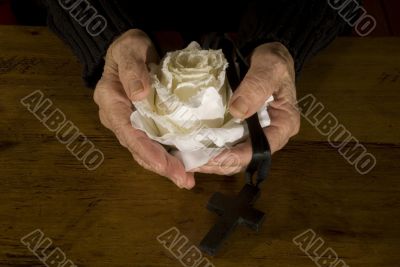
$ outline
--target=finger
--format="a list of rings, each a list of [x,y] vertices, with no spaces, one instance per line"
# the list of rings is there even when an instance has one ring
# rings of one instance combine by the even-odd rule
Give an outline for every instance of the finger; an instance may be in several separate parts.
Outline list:
[[[168,178],[181,188],[191,189],[195,186],[195,182],[193,173],[186,173],[183,164],[175,157],[171,155],[159,144],[149,139],[143,132],[133,129],[127,129],[127,147],[134,157],[137,162],[144,167],[160,175]]]
[[[104,108],[112,106],[118,103],[125,106],[132,107],[132,103],[127,97],[124,89],[118,77],[117,79],[112,75],[108,74],[104,74],[97,84],[95,90],[93,97],[95,102],[100,108]]]
[[[119,77],[128,98],[133,101],[138,101],[144,99],[150,91],[150,78],[147,67],[146,63],[142,59],[132,55],[130,55],[129,51],[127,55],[121,55],[118,62],[118,69]]]
[[[271,149],[271,153],[274,153],[283,148],[287,144],[291,137],[292,137],[298,133],[300,128],[300,115],[296,107],[292,105],[288,102],[283,102],[279,100],[269,105],[268,112],[271,119],[271,125],[263,129],[266,135]]]
[[[108,76],[103,76],[100,80],[96,86],[93,97],[95,102],[99,108],[99,115],[101,123],[107,128],[113,132],[113,126],[110,121],[110,117],[115,117],[113,123],[118,124],[123,123],[128,124],[130,120],[129,118],[132,111],[132,105],[131,101],[127,98],[123,88],[120,82],[114,80]],[[119,110],[110,110],[110,106],[117,109]],[[117,114],[116,116],[113,114]]]
[[[149,139],[144,132],[134,129],[129,123],[114,130],[115,134],[122,145],[128,149],[137,163],[146,169],[168,178],[180,188],[192,189],[195,185],[195,182],[193,173],[186,173],[183,164],[176,158],[171,155],[159,144]]]
[[[223,175],[227,176],[231,176],[240,172],[241,172],[241,168],[237,167],[226,167],[222,168],[218,166],[210,166],[206,165],[197,169],[196,172],[201,173],[210,174]]]
[[[252,151],[251,144],[250,140],[246,140],[248,141],[238,144],[231,148],[225,150],[211,160],[210,163],[215,164],[213,165],[218,164],[222,166],[245,166],[250,162],[252,155]]]
[[[195,184],[194,176],[190,173],[186,173],[183,164],[176,158],[171,155],[159,144],[148,138],[144,132],[133,128],[130,124],[121,125],[117,128],[113,128],[115,133],[122,146],[126,147],[131,153],[136,162],[143,167],[162,176],[167,177],[179,187],[189,189],[193,188]]]
[[[171,155],[159,144],[149,139],[145,133],[133,128],[129,118],[132,111],[131,107],[131,103],[125,96],[121,85],[116,83],[112,83],[106,79],[98,83],[95,93],[95,101],[100,107],[100,118],[104,126],[113,131],[120,143],[130,151],[136,161],[143,167],[160,175],[167,177],[177,185],[182,188],[190,189],[194,187],[195,182],[193,173],[186,173],[183,164],[176,158]]]
[[[107,115],[104,111],[103,109],[99,108],[99,116],[101,124],[108,129],[111,130],[110,125],[110,123],[107,117]]]
[[[176,158],[167,153],[167,151],[159,144],[148,138],[144,132],[133,128],[130,124],[121,125],[117,128],[114,128],[115,133],[120,143],[130,151],[136,161],[143,167],[160,175],[168,178],[181,188],[191,189],[194,185],[194,180],[193,175],[186,174],[183,164]]]
[[[144,32],[137,30],[131,30],[115,41],[108,51],[106,59],[106,66],[107,63],[117,69],[119,77],[129,99],[133,101],[138,101],[144,99],[150,91],[150,77],[148,71],[147,64],[158,62],[158,55],[151,41]]]
[[[268,140],[270,146],[271,154],[275,153],[281,149],[288,143],[289,139],[286,134],[284,134],[280,128],[272,126],[270,126],[266,128],[265,127],[264,132]]]
[[[221,175],[232,175],[240,172],[247,166],[251,159],[252,154],[251,153],[251,145],[249,141],[247,141],[236,146],[232,148],[224,150],[221,154],[211,160],[205,165],[195,170],[197,172],[218,174]]]
[[[248,118],[255,113],[263,106],[266,101],[273,93],[274,89],[272,80],[268,76],[268,71],[267,69],[255,66],[252,66],[239,86],[233,95],[230,101],[230,112],[235,118],[244,119]]]
[[[195,185],[195,181],[194,172],[187,172],[186,184],[185,188],[189,190],[193,188]]]
[[[130,118],[123,115],[130,111],[126,106],[120,105],[113,105],[108,112],[109,116],[108,117],[112,129],[120,142],[122,146],[126,147],[131,153],[136,161],[143,167],[160,175],[168,178],[181,188],[191,189],[195,185],[193,175],[187,174],[182,163],[176,158],[171,155],[158,143],[152,140],[143,132],[132,127],[130,120],[126,120],[121,118]]]

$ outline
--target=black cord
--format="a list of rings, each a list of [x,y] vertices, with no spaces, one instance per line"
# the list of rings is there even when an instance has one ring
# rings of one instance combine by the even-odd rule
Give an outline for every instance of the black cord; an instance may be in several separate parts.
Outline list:
[[[251,161],[246,169],[245,174],[246,183],[259,187],[259,186],[267,177],[269,173],[272,160],[270,146],[259,121],[258,114],[256,113],[246,120],[250,136],[252,147],[252,157]],[[229,64],[227,71],[227,76],[233,92],[235,91],[246,74],[249,68],[249,64],[240,53],[235,44],[226,34],[210,33],[205,39],[203,46],[206,49],[222,49],[223,52]],[[257,174],[255,182],[254,181],[254,175]]]

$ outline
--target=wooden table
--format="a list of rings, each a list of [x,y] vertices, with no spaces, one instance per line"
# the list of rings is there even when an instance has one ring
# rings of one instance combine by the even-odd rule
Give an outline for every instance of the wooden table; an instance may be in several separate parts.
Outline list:
[[[0,28],[0,224],[0,266],[44,266],[40,261],[19,239],[39,228],[52,242],[45,254],[58,247],[78,266],[184,266],[157,240],[157,236],[173,227],[189,240],[187,245],[197,245],[216,219],[216,215],[206,210],[205,206],[211,194],[217,190],[226,194],[236,194],[243,184],[243,176],[225,177],[197,174],[197,187],[191,191],[179,190],[170,182],[139,167],[108,130],[100,125],[91,90],[85,88],[80,77],[81,68],[74,56],[54,35],[44,28],[4,27]],[[360,175],[312,125],[303,119],[301,133],[284,149],[274,156],[271,174],[256,208],[267,212],[267,219],[259,234],[240,226],[218,256],[207,258],[216,266],[260,266],[277,267],[290,266],[307,267],[318,266],[291,240],[310,228],[349,266],[394,267],[400,265],[400,184],[399,180],[400,138],[399,106],[400,72],[400,38],[378,38],[373,39],[340,39],[306,65],[298,86],[299,98],[311,93],[358,139],[377,160],[376,167],[367,175]],[[56,138],[20,101],[35,90],[40,91],[104,153],[105,160],[97,170],[89,171]]]

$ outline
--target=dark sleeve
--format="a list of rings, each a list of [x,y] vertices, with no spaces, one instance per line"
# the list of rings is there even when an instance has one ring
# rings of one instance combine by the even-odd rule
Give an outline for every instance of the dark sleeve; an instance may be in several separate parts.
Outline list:
[[[242,21],[239,32],[239,45],[243,54],[247,57],[254,48],[264,43],[271,42],[280,42],[285,45],[290,52],[295,62],[296,73],[299,74],[305,61],[332,42],[338,34],[346,25],[344,20],[340,17],[338,12],[331,7],[326,0],[266,0],[250,4],[249,8]]]
[[[101,76],[104,63],[104,57],[108,47],[116,37],[134,26],[131,19],[128,19],[117,1],[109,0],[85,0],[81,1],[67,0],[61,0],[57,1],[51,0],[47,0],[46,3],[48,11],[48,26],[62,39],[68,44],[84,66],[83,77],[86,83],[90,87],[94,87]]]

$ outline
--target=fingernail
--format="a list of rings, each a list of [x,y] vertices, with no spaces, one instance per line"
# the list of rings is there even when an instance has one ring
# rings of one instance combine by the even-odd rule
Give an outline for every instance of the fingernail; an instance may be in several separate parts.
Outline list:
[[[244,117],[247,113],[249,109],[248,105],[247,104],[243,98],[244,97],[239,96],[232,104],[230,110],[235,112],[236,113],[237,113],[241,116],[239,117]]]
[[[136,80],[132,81],[130,88],[130,97],[133,98],[138,94],[144,91],[144,88],[142,82],[139,80]]]

